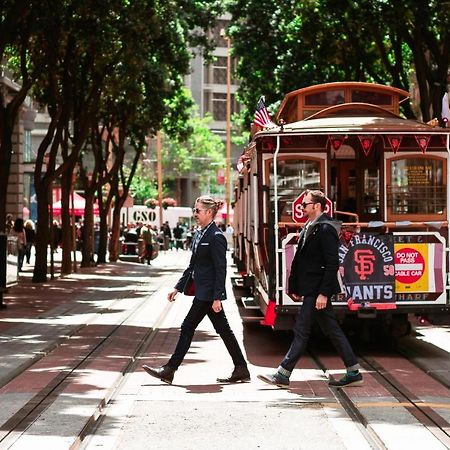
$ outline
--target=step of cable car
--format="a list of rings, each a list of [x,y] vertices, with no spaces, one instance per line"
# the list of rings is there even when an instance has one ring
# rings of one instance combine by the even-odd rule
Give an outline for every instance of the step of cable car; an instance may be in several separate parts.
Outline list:
[[[241,301],[245,309],[254,310],[259,310],[260,308],[258,304],[255,301],[253,297],[241,297]]]
[[[244,281],[242,277],[231,277],[231,281],[233,288],[243,288],[244,286]]]

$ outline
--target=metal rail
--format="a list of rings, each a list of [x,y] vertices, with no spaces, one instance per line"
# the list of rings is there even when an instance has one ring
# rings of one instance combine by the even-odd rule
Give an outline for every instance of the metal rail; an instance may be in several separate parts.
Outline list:
[[[0,448],[8,448],[20,439],[22,434],[38,417],[42,412],[58,399],[59,395],[72,383],[77,371],[96,359],[98,355],[119,333],[121,328],[127,320],[138,314],[140,310],[145,308],[148,299],[147,295],[137,305],[126,313],[117,324],[112,325],[106,334],[101,338],[100,343],[97,339],[82,358],[76,358],[70,362],[69,366],[31,398],[28,402],[3,424],[0,431]],[[130,361],[122,372],[122,381],[126,374],[132,372],[139,362],[139,358],[144,352],[155,336],[159,325],[167,315],[173,304],[168,302],[154,323],[141,338],[131,356]],[[74,449],[79,446],[83,438],[94,428],[103,408],[120,388],[122,384],[119,382],[110,389],[109,394],[96,409],[95,413],[89,417],[80,434],[70,448]],[[56,347],[52,348],[52,352],[63,344],[67,345],[72,340],[77,340],[80,332],[93,323],[93,319],[75,330],[70,336],[58,342]],[[37,359],[33,359],[28,366],[29,369],[38,361],[50,353],[46,353]],[[110,309],[121,300],[117,300],[107,309]]]

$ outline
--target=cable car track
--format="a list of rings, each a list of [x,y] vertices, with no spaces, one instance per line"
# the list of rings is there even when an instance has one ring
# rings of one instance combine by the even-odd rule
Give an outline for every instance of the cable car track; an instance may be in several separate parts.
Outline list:
[[[115,340],[123,339],[122,333],[124,325],[142,312],[149,300],[149,296],[144,296],[134,307],[126,311],[118,322],[112,325],[108,325],[102,336],[91,339],[90,346],[82,356],[74,355],[68,366],[63,369],[19,409],[0,426],[0,449],[8,448],[19,441],[22,435],[39,417],[49,407],[72,385],[76,383],[77,378],[92,363],[101,356],[102,352],[110,347]],[[121,369],[121,377],[107,389],[107,393],[95,409],[70,447],[77,448],[83,438],[93,427],[103,408],[119,388],[124,376],[134,370],[140,358],[155,336],[159,326],[170,310],[173,304],[168,302],[153,323],[140,338],[127,362]],[[83,332],[87,333],[89,329],[96,326],[95,319],[101,318],[103,314],[99,313],[96,317],[76,329],[68,336],[58,342],[51,350],[40,355],[32,360],[26,367],[25,371],[32,371],[35,366],[63,346],[70,347],[73,343],[73,352],[79,347],[77,341],[82,338]],[[122,300],[116,300],[107,309],[112,309]],[[20,374],[5,383],[1,387],[6,386],[20,376]],[[151,296],[157,294],[162,283]]]
[[[366,379],[370,375],[378,385],[385,389],[393,397],[392,407],[402,407],[412,415],[418,423],[425,427],[445,448],[450,448],[450,423],[435,409],[442,405],[422,399],[403,383],[388,369],[374,357],[366,356],[359,356],[361,365],[367,374]],[[334,395],[351,418],[365,429],[366,439],[378,448],[387,448],[382,438],[366,416],[363,410],[364,406],[363,397],[353,397],[350,388],[344,389],[333,389]],[[311,353],[312,358],[319,367],[326,372],[323,357]],[[448,390],[448,385],[440,380],[432,379]],[[417,371],[427,373],[416,364],[412,363]],[[398,354],[398,358],[403,359],[410,360]]]

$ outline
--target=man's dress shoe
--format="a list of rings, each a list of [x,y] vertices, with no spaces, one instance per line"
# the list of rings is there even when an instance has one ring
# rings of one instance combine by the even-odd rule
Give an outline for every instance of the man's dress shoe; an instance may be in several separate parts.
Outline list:
[[[143,369],[150,375],[154,377],[159,379],[164,382],[170,384],[172,383],[175,371],[176,370],[166,365],[163,366],[158,368],[153,368],[146,365],[142,365]]]
[[[218,377],[217,382],[222,383],[230,383],[245,382],[249,382],[250,380],[250,374],[248,370],[247,366],[236,366],[232,373],[229,377],[225,378],[219,378]]]

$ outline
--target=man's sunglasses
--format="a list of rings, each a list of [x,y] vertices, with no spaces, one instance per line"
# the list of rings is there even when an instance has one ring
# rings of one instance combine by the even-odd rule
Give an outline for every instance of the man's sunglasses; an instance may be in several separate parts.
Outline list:
[[[302,202],[301,205],[303,209],[307,208],[305,207],[311,204],[314,204],[314,202]]]
[[[197,214],[201,212],[199,211],[205,211],[204,209],[194,208],[192,208],[192,212],[195,214],[196,212]]]

